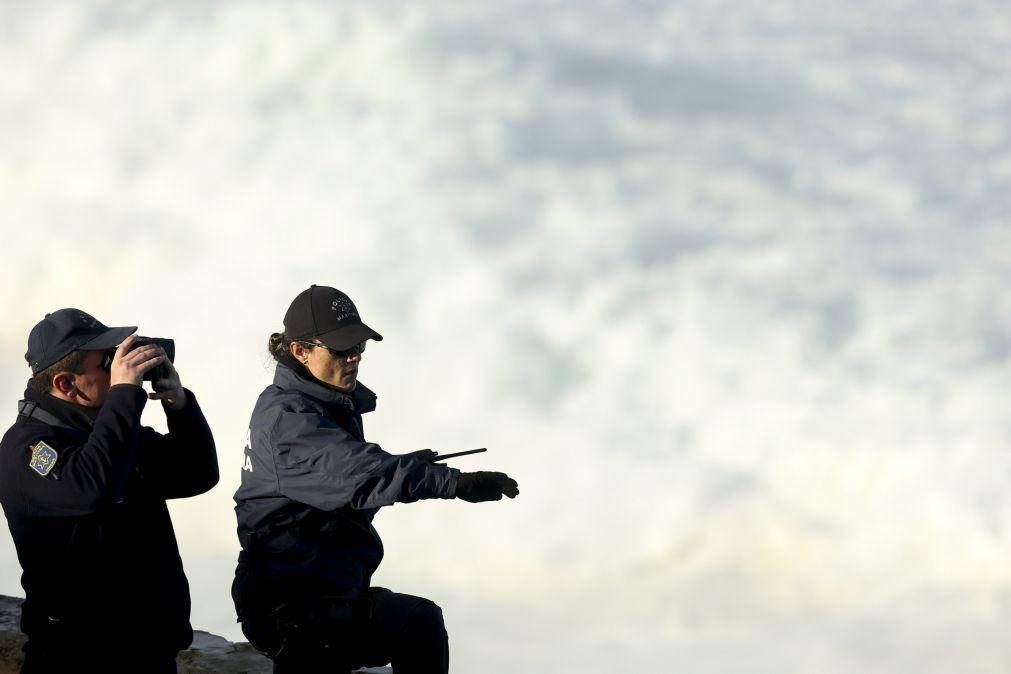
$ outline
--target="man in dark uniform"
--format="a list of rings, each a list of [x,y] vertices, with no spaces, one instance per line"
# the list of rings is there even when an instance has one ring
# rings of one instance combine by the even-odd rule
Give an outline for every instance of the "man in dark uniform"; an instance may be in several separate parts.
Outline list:
[[[22,672],[101,672],[158,674],[176,672],[175,657],[192,639],[189,592],[165,499],[193,496],[208,491],[218,480],[217,456],[211,432],[192,393],[184,387],[163,347],[153,344],[135,346],[135,327],[110,328],[78,309],[62,309],[47,316],[31,330],[26,357],[33,372],[15,422],[0,442],[0,498],[23,571],[22,584],[26,592],[21,625],[28,638]],[[140,425],[141,413],[148,399],[161,400],[170,433],[163,435]],[[142,387],[144,374],[164,365],[150,395]]]

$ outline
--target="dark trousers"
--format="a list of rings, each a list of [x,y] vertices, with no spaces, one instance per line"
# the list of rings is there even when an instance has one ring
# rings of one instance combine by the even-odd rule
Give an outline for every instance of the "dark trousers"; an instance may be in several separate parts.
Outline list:
[[[275,674],[345,674],[358,667],[392,664],[395,674],[448,674],[448,640],[441,609],[434,603],[424,598],[392,592],[382,588],[370,588],[367,602],[345,615],[340,607],[330,611],[316,603],[309,609],[300,612],[298,604],[276,607],[272,610],[244,617],[241,628],[252,645],[273,658]]]
[[[70,642],[66,643],[52,642],[44,643],[37,639],[30,639],[23,647],[25,658],[20,674],[139,674],[177,674],[176,654],[155,654],[130,649],[127,644],[117,644],[114,634],[108,634],[89,643]]]

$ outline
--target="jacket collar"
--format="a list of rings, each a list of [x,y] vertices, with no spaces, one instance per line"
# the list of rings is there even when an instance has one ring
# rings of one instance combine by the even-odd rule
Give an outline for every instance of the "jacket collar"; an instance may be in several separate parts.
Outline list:
[[[95,418],[100,410],[96,408],[88,408],[63,401],[51,395],[38,392],[29,386],[25,389],[24,399],[35,404],[69,426],[79,429],[84,432],[90,432],[93,427]]]
[[[299,372],[292,365],[280,360],[275,369],[274,384],[284,389],[294,389],[326,403],[336,403],[359,414],[363,414],[375,410],[377,397],[375,393],[359,382],[351,393],[342,392],[327,386],[317,380]]]

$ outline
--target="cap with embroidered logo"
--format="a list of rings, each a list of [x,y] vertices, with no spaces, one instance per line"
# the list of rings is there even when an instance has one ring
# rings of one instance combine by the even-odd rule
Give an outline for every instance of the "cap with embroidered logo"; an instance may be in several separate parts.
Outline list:
[[[355,305],[346,294],[332,287],[314,285],[297,295],[284,316],[284,326],[286,335],[293,340],[300,340],[314,338],[331,348],[340,351],[347,350],[364,341],[370,339],[380,341],[384,338],[373,329],[363,323]]]
[[[32,370],[33,375],[41,372],[73,351],[80,350],[102,350],[117,346],[138,328],[134,327],[108,327],[86,312],[73,308],[65,308],[45,315],[47,316],[33,327],[28,337],[28,348],[25,357]]]

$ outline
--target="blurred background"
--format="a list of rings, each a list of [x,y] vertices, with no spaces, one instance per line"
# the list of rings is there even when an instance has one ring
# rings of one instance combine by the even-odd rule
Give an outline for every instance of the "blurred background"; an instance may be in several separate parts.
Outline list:
[[[379,409],[366,420],[367,436],[392,452],[490,447],[489,453],[455,460],[457,468],[504,470],[519,479],[521,498],[503,503],[425,502],[385,509],[376,519],[388,552],[375,583],[435,599],[445,610],[455,672],[593,674],[624,672],[996,673],[1011,670],[1011,424],[1008,383],[1011,372],[1011,10],[998,2],[525,2],[197,2],[0,2],[0,287],[0,395],[11,423],[29,371],[23,359],[28,331],[47,311],[81,307],[106,322],[177,340],[177,368],[204,408],[217,438],[223,480],[211,493],[170,506],[193,594],[193,626],[240,640],[228,591],[237,552],[232,505],[252,403],[273,376],[265,345],[295,294],[314,282],[349,292],[367,322],[387,338],[364,356],[361,380],[379,394]],[[15,551],[5,526],[0,534],[0,593],[22,595]],[[162,410],[151,404],[144,422],[164,430]]]

